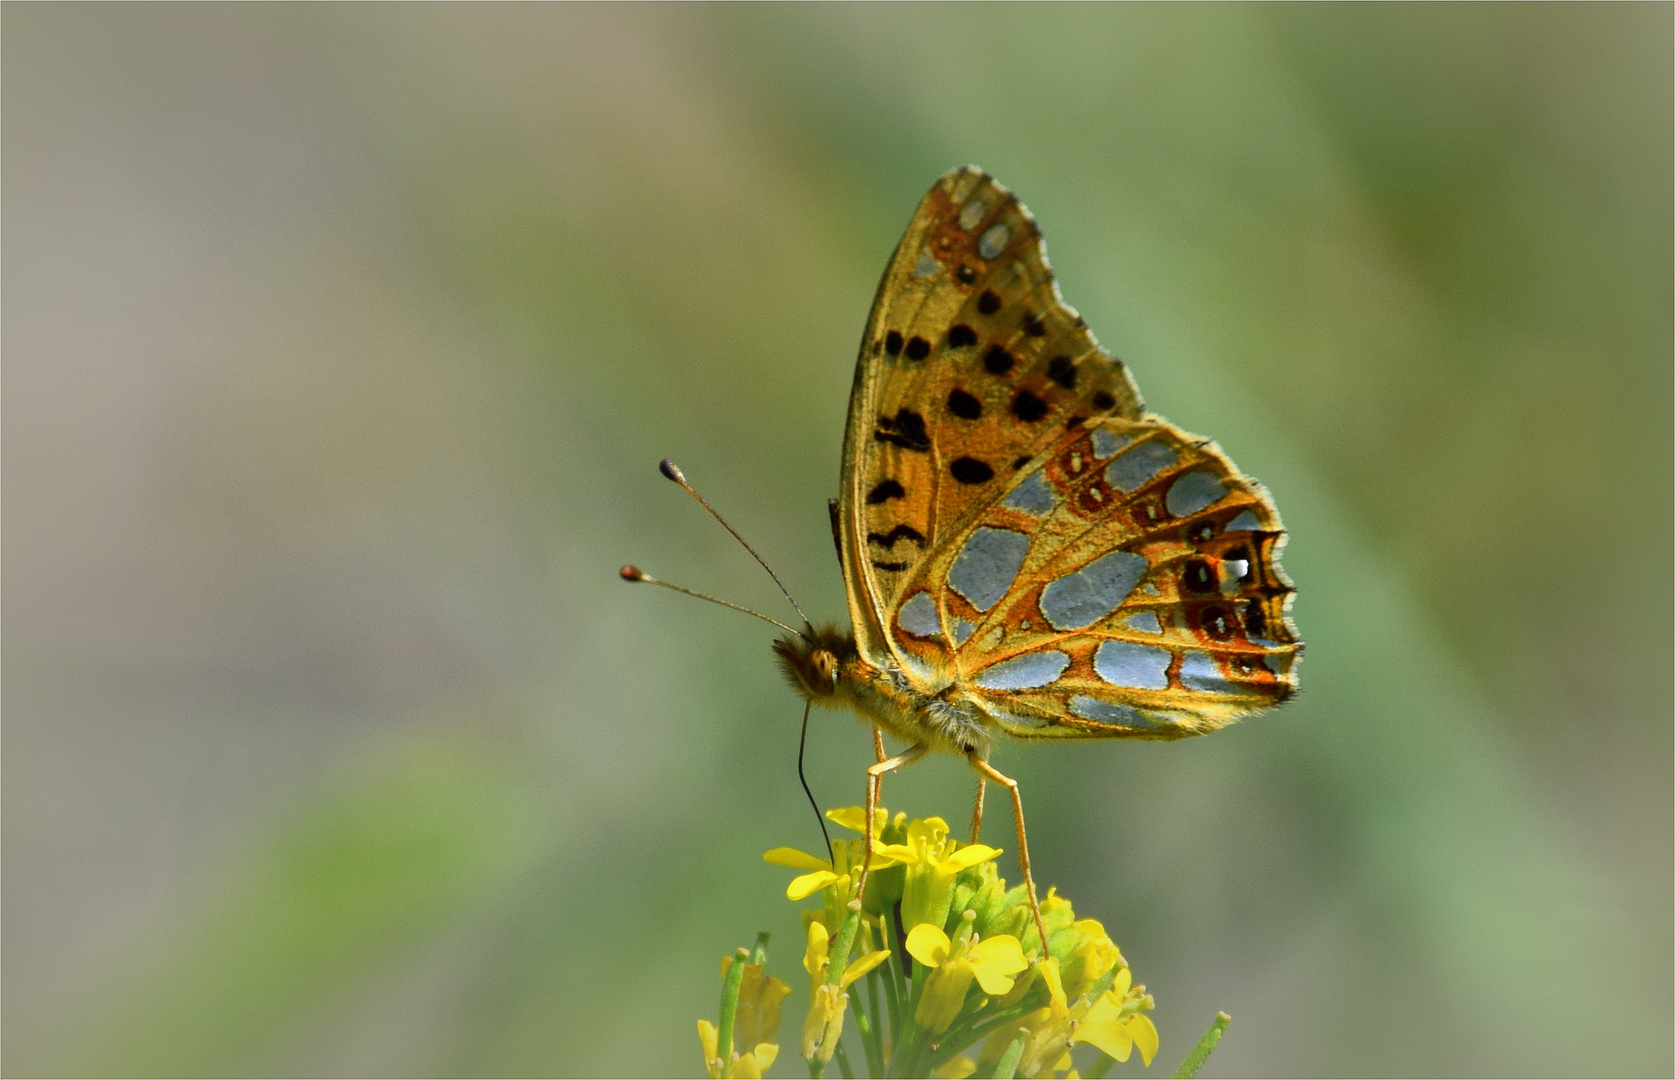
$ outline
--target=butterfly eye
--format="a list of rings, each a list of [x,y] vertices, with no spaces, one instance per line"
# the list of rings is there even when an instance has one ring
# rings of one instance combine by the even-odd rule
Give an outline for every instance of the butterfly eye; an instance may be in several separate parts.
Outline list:
[[[810,655],[810,666],[818,684],[813,688],[830,695],[835,689],[837,680],[838,666],[836,657],[829,651],[824,649],[817,649]]]

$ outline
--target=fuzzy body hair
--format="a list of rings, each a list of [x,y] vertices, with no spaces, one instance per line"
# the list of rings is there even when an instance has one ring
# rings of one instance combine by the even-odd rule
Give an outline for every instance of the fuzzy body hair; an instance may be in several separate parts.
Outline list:
[[[877,667],[860,655],[854,635],[829,625],[813,630],[809,637],[781,637],[772,644],[786,681],[807,701],[822,708],[851,711],[867,724],[879,727],[907,745],[922,744],[943,752],[987,760],[993,744],[993,722],[971,703],[952,699],[949,688],[934,696],[914,689],[892,661]]]

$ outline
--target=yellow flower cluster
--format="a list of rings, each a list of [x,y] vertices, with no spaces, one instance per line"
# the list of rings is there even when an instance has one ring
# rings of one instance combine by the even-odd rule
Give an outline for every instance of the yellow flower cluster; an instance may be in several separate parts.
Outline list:
[[[853,1075],[842,1044],[845,1016],[853,1010],[872,1074],[966,1076],[974,1072],[1033,1077],[1074,1075],[1071,1049],[1089,1043],[1119,1061],[1137,1048],[1148,1065],[1157,1049],[1157,1031],[1147,1014],[1153,999],[1134,984],[1119,950],[1095,919],[1076,920],[1069,902],[1050,891],[1041,906],[1049,940],[1043,950],[1022,885],[1009,890],[993,864],[1000,850],[953,840],[942,818],[913,819],[879,810],[873,822],[877,839],[862,895],[857,896],[864,839],[836,839],[829,860],[786,847],[766,852],[766,861],[802,871],[786,891],[793,902],[820,893],[821,909],[803,912],[807,940],[803,963],[811,982],[811,1002],[802,1030],[801,1052],[816,1077],[836,1055],[845,1075]],[[865,826],[864,810],[853,807],[827,814],[836,823],[859,833]],[[975,1058],[961,1053],[980,1046]]]

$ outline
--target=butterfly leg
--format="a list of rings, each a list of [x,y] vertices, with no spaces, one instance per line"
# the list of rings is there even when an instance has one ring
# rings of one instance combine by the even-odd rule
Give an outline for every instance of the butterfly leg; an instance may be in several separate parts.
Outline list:
[[[1043,959],[1047,954],[1048,937],[1038,903],[1029,860],[1024,818],[1018,785],[1016,781],[1000,773],[974,753],[970,753],[967,758],[980,777],[985,777],[1006,786],[1010,791],[1019,843],[1018,860],[1021,872],[1024,878],[1032,912],[1042,945]]]
[[[887,755],[881,730],[875,726],[872,730],[876,762],[885,762]],[[882,776],[871,780],[872,785],[870,792],[874,806],[881,798]]]
[[[864,851],[861,874],[856,887],[856,897],[862,894],[868,876],[875,846],[874,819],[882,777],[886,773],[916,762],[925,756],[929,748],[924,744],[915,744],[894,757],[879,761],[868,769],[865,812]],[[875,744],[881,746],[882,740],[880,736]]]
[[[986,788],[986,777],[979,771],[977,778],[977,786],[971,828],[970,844],[977,844],[979,840],[984,807]]]

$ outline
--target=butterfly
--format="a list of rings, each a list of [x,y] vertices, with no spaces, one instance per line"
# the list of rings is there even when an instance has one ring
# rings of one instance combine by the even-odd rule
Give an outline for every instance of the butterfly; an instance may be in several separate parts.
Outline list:
[[[1237,469],[1219,447],[1147,411],[1127,367],[1100,347],[1084,320],[1062,299],[1034,218],[1012,193],[981,169],[971,165],[947,173],[925,194],[884,272],[861,343],[844,440],[840,494],[830,507],[852,629],[804,627],[773,643],[792,686],[814,705],[853,711],[873,727],[879,761],[868,772],[866,821],[871,824],[883,775],[938,751],[964,756],[979,775],[972,843],[980,830],[984,785],[992,780],[1010,791],[1019,839],[1019,862],[1044,942],[1017,785],[988,762],[999,736],[1028,740],[1124,738],[1162,740],[1204,734],[1293,697],[1302,646],[1288,613],[1295,589],[1278,564],[1286,534],[1267,490]],[[907,746],[885,758],[880,730]]]

